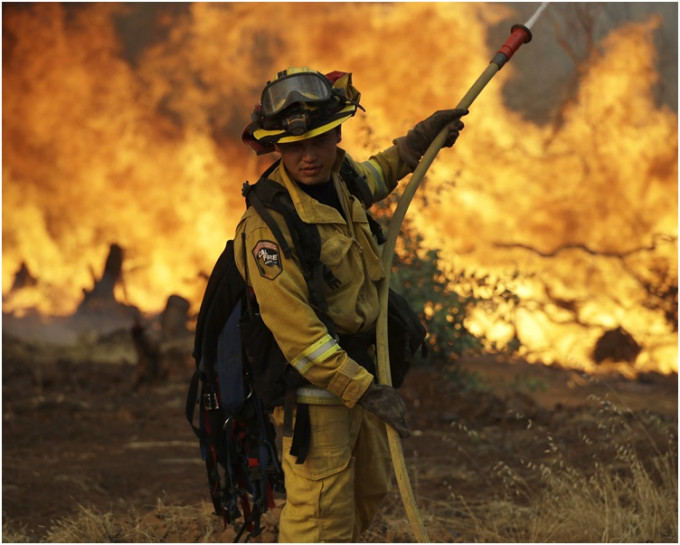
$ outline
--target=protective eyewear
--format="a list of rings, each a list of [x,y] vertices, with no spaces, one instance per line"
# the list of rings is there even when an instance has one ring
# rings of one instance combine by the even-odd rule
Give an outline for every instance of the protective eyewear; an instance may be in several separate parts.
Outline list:
[[[261,112],[268,117],[278,114],[287,107],[297,102],[310,103],[323,102],[330,99],[332,87],[330,81],[319,73],[309,72],[304,72],[287,75],[268,83],[263,91],[261,99]]]

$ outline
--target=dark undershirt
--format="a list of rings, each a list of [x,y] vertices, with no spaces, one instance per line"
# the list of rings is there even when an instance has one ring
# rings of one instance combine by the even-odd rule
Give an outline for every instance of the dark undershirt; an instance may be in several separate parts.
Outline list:
[[[298,185],[305,193],[319,202],[334,208],[345,218],[344,212],[343,210],[332,180],[319,184],[309,185],[298,183]]]

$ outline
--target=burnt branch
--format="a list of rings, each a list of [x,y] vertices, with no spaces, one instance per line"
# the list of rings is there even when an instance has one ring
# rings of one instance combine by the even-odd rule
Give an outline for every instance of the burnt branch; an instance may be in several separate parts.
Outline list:
[[[514,248],[526,250],[546,258],[556,257],[561,253],[570,250],[580,250],[590,255],[601,257],[623,259],[635,254],[654,251],[657,249],[659,241],[664,242],[676,242],[678,237],[662,234],[657,234],[652,237],[653,239],[650,245],[632,249],[625,251],[617,251],[595,250],[582,243],[573,243],[565,244],[547,252],[526,244],[520,243],[514,243],[496,242],[492,244],[496,247],[512,249]]]
[[[656,251],[660,243],[677,243],[677,237],[663,234],[657,234],[652,237],[652,241],[650,245],[634,248],[624,251],[607,251],[595,250],[582,243],[575,243],[565,244],[550,251],[544,251],[532,246],[521,243],[509,243],[497,242],[493,245],[498,248],[527,250],[544,258],[553,258],[566,251],[573,250],[578,250],[596,257],[619,260],[622,269],[636,281],[646,295],[643,305],[651,309],[660,309],[664,314],[666,320],[676,332],[678,328],[678,284],[677,275],[671,271],[653,267],[645,269],[644,275],[637,271],[627,262],[627,258],[640,254]],[[551,296],[549,289],[545,285],[547,294],[553,303],[566,310],[575,311],[576,307],[573,302],[558,300]]]

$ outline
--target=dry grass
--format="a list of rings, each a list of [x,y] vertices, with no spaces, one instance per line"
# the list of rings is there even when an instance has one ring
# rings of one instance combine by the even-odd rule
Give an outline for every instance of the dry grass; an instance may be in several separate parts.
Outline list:
[[[451,496],[450,502],[429,502],[422,514],[432,541],[544,543],[549,542],[677,542],[677,453],[671,450],[653,459],[651,471],[631,450],[622,449],[619,454],[620,466],[595,466],[591,475],[565,465],[557,449],[552,465],[526,465],[529,472],[538,475],[538,479],[531,482],[502,463],[495,468],[506,484],[505,497],[471,505],[462,497]],[[83,507],[74,516],[59,521],[50,528],[45,541],[54,543],[105,542],[213,542],[222,540],[220,525],[211,514],[208,504],[196,506],[165,506],[160,501],[153,510],[145,514],[131,512],[126,515],[103,513]],[[412,542],[408,523],[403,516],[380,515],[361,541],[370,542]],[[22,528],[3,527],[3,542],[30,542],[24,536]],[[388,506],[386,511],[398,511],[397,505]],[[451,510],[460,513],[451,519]]]
[[[136,542],[147,542],[152,540],[151,534],[144,529],[137,516],[117,516],[112,513],[101,513],[80,505],[79,511],[72,517],[60,520],[51,527],[47,534],[45,541],[52,543],[92,542],[101,543]]]
[[[550,465],[533,465],[529,463],[527,469],[539,475],[537,481],[529,483],[526,478],[501,463],[496,469],[506,481],[505,498],[481,505],[470,505],[461,497],[451,500],[459,502],[467,514],[467,522],[460,529],[461,533],[474,536],[477,542],[630,542],[677,542],[677,454],[670,451],[654,461],[651,473],[633,452],[624,449],[620,453],[618,461],[627,468],[595,464],[590,475],[574,468],[565,466],[559,453],[555,453],[554,463]]]
[[[27,525],[23,524],[14,524],[3,521],[2,530],[2,539],[3,543],[28,543],[33,541],[30,537]]]
[[[160,498],[152,509],[142,512],[132,508],[126,513],[103,512],[93,507],[79,506],[78,512],[72,516],[58,521],[51,526],[42,541],[48,543],[171,543],[194,542],[203,543],[232,542],[235,534],[232,527],[224,528],[219,520],[214,516],[212,504],[204,502],[197,505],[181,506],[166,505]],[[3,527],[3,542],[20,543],[35,542],[25,525],[16,526],[4,522]],[[271,534],[266,528],[276,526],[277,509],[273,509],[262,518],[265,529],[261,537],[263,541],[272,541]]]
[[[48,543],[126,543],[135,542],[142,543],[213,542],[220,541],[223,536],[220,534],[221,528],[212,514],[212,509],[207,503],[196,506],[167,506],[159,499],[156,506],[148,512],[140,513],[133,509],[126,513],[101,512],[96,508],[81,506],[73,516],[58,521],[51,526],[44,539]],[[20,543],[28,543],[34,541],[28,533],[25,525],[15,527],[7,523],[3,523],[3,542]]]
[[[541,461],[526,461],[514,467],[499,461],[488,479],[500,483],[495,492],[479,499],[466,498],[451,491],[448,498],[433,500],[427,497],[427,475],[416,476],[414,489],[430,539],[436,542],[496,542],[513,543],[580,542],[677,542],[678,532],[677,425],[659,422],[653,415],[645,417],[617,409],[610,404],[600,402],[602,414],[596,432],[583,433],[580,439],[587,446],[599,443],[588,463],[573,464],[549,434],[545,438],[548,446]],[[232,541],[230,530],[223,532],[208,503],[192,506],[167,506],[160,499],[155,506],[143,513],[131,510],[127,513],[102,512],[82,506],[76,514],[53,524],[46,535],[45,542],[203,542]],[[396,491],[388,499],[380,514],[361,540],[367,542],[412,542],[413,538]],[[16,527],[3,523],[3,542],[29,542],[25,527]],[[273,539],[272,530],[276,525],[277,512],[268,514],[265,523],[269,528],[261,540]],[[666,445],[652,439],[650,430],[667,438]]]
[[[441,500],[427,499],[427,483],[418,491],[419,471],[414,467],[412,477],[422,516],[431,540],[437,542],[532,543],[565,542],[616,543],[664,542],[678,543],[678,492],[677,423],[665,423],[653,414],[638,414],[618,408],[606,401],[595,400],[601,408],[596,429],[581,433],[579,451],[592,453],[589,460],[573,464],[549,434],[537,430],[532,439],[538,443],[544,438],[547,447],[540,461],[525,461],[514,468],[500,460],[488,475],[478,474],[478,482],[498,483],[493,492],[480,499],[481,493],[472,499],[451,491],[448,498]],[[393,499],[393,504],[387,506],[364,537],[364,541],[383,542],[411,542],[413,538],[402,511]],[[472,444],[481,440],[478,432],[461,428]]]
[[[524,462],[520,472],[501,461],[493,470],[503,483],[502,493],[492,501],[472,505],[462,497],[452,495],[451,502],[465,515],[452,524],[460,535],[466,536],[465,541],[486,542],[601,542],[667,542],[678,543],[678,496],[677,429],[661,424],[654,415],[646,419],[629,411],[622,411],[610,403],[599,401],[604,417],[600,422],[595,440],[584,433],[580,439],[588,446],[596,440],[610,447],[614,456],[603,461],[595,454],[588,469],[568,464],[567,458],[549,435],[544,463]],[[662,451],[647,431],[653,427],[665,431],[667,442]]]
[[[212,514],[212,506],[207,503],[190,506],[167,506],[159,499],[155,507],[144,514],[132,509],[126,516],[114,516],[111,512],[101,513],[96,510],[82,507],[76,515],[55,524],[48,533],[46,541],[54,543],[75,542],[136,542],[159,543],[196,542],[217,542],[222,540],[221,526]]]

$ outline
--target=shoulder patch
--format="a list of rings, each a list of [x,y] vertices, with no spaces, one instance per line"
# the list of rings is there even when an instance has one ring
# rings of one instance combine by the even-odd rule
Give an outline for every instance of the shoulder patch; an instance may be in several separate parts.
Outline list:
[[[255,261],[259,271],[260,275],[270,280],[275,279],[282,271],[282,266],[281,257],[278,245],[274,242],[266,240],[259,240],[252,251]]]

